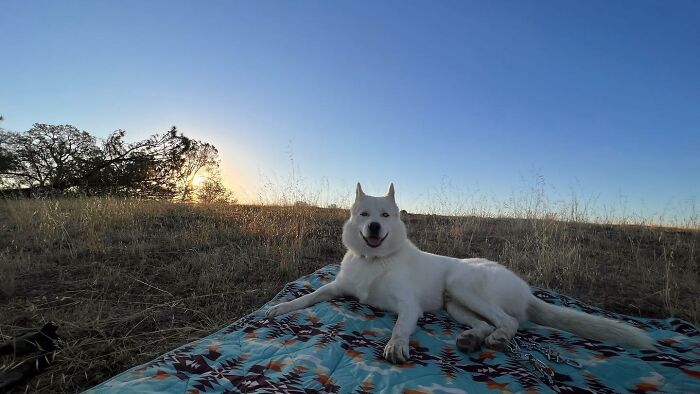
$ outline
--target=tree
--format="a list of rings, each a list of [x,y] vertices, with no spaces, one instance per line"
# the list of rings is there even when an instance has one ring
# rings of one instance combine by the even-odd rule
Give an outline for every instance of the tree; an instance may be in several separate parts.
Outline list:
[[[0,148],[5,152],[9,164],[1,174],[13,181],[15,187],[52,188],[62,190],[71,186],[75,179],[81,179],[90,166],[90,162],[96,160],[99,156],[99,150],[96,145],[94,137],[71,126],[52,126],[41,124],[35,124],[33,128],[25,133],[16,133],[4,131],[0,141]]]
[[[0,129],[0,187],[55,192],[77,191],[88,194],[114,194],[153,198],[173,198],[182,195],[196,172],[206,166],[218,167],[217,151],[212,145],[187,138],[174,127],[164,134],[155,134],[145,140],[129,143],[124,140],[125,132],[119,129],[99,143],[95,137],[70,125],[56,125],[36,124],[24,134]]]
[[[15,169],[15,161],[13,157],[9,151],[5,147],[8,140],[10,136],[3,128],[0,128],[0,174],[11,171]],[[6,186],[3,182],[3,177],[0,177],[0,188]],[[0,121],[5,119],[0,115]]]
[[[218,180],[220,185],[220,176],[217,170],[219,166],[218,153],[217,149],[213,145],[193,140],[191,149],[185,154],[184,161],[181,167],[178,175],[180,184],[180,195],[182,200],[188,201],[195,197],[195,188],[193,184],[194,179],[200,171],[205,170],[210,173],[210,177],[206,179],[200,187],[206,186],[211,187]]]
[[[201,144],[178,133],[177,128],[173,127],[166,133],[153,135],[146,140],[130,143],[124,141],[125,132],[121,130],[116,131],[103,141],[101,149],[102,153],[101,159],[96,162],[85,178],[85,188],[93,193],[104,194],[121,194],[155,198],[174,198],[178,193],[178,188],[182,181],[181,177],[182,169],[188,155]]]
[[[236,201],[232,192],[224,186],[219,172],[218,168],[209,173],[209,175],[199,186],[196,191],[196,195],[197,201],[205,203],[225,202],[230,203],[235,203]]]

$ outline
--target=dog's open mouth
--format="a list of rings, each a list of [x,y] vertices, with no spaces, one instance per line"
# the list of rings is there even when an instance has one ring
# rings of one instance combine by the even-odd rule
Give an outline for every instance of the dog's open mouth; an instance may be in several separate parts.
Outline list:
[[[384,237],[380,238],[379,236],[372,236],[366,237],[360,231],[360,233],[367,245],[373,248],[379,247],[387,237],[389,233],[387,231],[387,233]]]

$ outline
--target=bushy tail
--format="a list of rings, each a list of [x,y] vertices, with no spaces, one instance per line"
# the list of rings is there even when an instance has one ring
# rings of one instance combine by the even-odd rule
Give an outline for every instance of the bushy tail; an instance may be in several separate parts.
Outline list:
[[[654,340],[641,330],[619,321],[605,318],[584,313],[580,311],[547,303],[533,296],[528,307],[528,319],[538,324],[564,330],[585,338],[611,342],[621,345],[628,345],[642,349],[648,349],[653,348]]]

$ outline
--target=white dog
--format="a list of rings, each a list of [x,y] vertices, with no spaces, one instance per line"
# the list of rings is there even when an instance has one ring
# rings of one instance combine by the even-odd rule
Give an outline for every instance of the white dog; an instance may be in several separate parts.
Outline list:
[[[444,307],[455,320],[470,327],[457,338],[457,347],[464,351],[474,351],[484,342],[488,347],[503,350],[516,332],[520,322],[530,320],[539,324],[568,331],[583,337],[650,349],[653,342],[643,331],[618,321],[590,315],[575,310],[546,303],[533,296],[527,283],[500,264],[480,258],[462,259],[436,255],[421,251],[407,239],[406,227],[399,217],[399,209],[395,201],[393,183],[384,197],[366,196],[358,183],[350,217],[344,225],[342,239],[347,251],[335,280],[300,298],[271,307],[266,314],[269,318],[341,296],[353,296],[363,303],[399,314],[391,338],[383,351],[384,357],[394,363],[401,363],[409,359],[409,337],[415,330],[417,321],[425,311],[435,311]]]

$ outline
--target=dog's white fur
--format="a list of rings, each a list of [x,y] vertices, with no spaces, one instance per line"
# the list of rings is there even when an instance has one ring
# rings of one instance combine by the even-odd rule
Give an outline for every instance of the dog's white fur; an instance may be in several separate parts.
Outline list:
[[[399,209],[395,201],[393,183],[384,197],[366,196],[358,182],[355,201],[351,209],[351,214],[343,228],[343,242],[347,249],[338,274],[334,280],[308,295],[271,307],[266,315],[272,317],[345,295],[354,296],[361,302],[399,314],[391,338],[385,348],[384,357],[395,364],[409,359],[409,337],[415,330],[417,321],[424,312],[445,308],[454,319],[472,328],[463,332],[457,340],[457,346],[464,351],[472,351],[479,347],[482,341],[489,347],[503,350],[516,332],[520,322],[530,320],[540,324],[568,331],[583,337],[642,348],[651,348],[653,341],[642,331],[621,322],[590,315],[575,310],[546,303],[533,296],[527,283],[500,264],[482,258],[461,259],[431,254],[420,250],[408,240],[405,227],[399,216]],[[385,239],[379,246],[371,247],[367,239],[370,235],[369,224],[373,222],[379,223],[381,227],[379,235]]]

